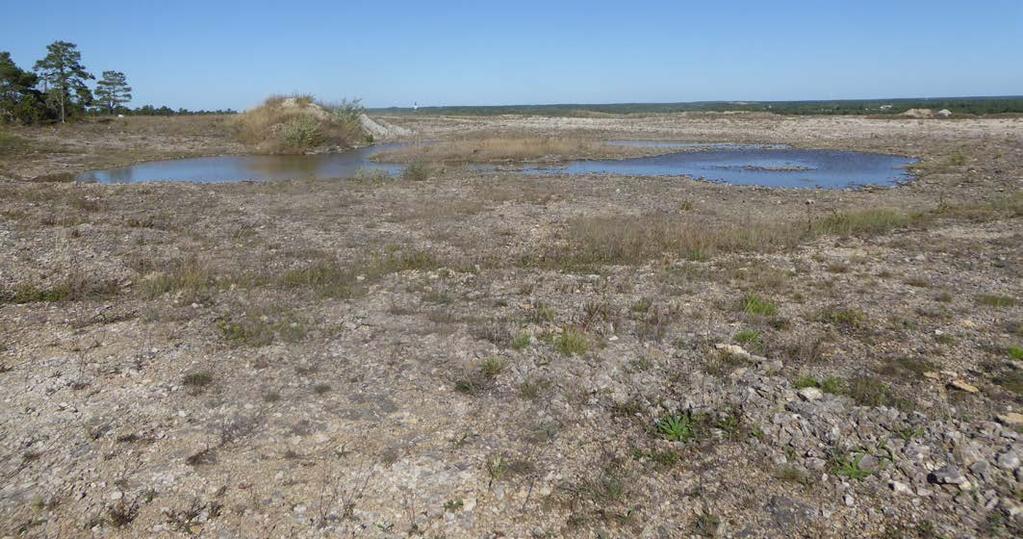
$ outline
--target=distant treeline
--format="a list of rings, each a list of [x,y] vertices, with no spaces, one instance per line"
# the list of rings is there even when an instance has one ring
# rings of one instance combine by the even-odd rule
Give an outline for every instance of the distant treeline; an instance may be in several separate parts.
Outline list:
[[[200,115],[210,115],[235,114],[238,112],[232,109],[216,110],[191,110],[183,108],[173,109],[167,106],[155,107],[151,105],[147,105],[131,109],[125,108],[116,112],[128,116],[177,116]]]
[[[854,100],[774,101],[714,101],[675,103],[570,104],[489,106],[451,106],[410,108],[396,107],[371,109],[375,112],[413,114],[485,115],[519,114],[553,116],[585,115],[589,113],[630,114],[686,112],[717,112],[730,111],[769,112],[788,115],[897,115],[912,109],[948,110],[955,115],[981,115],[1015,113],[1023,113],[1023,96],[997,97],[913,98]]]
[[[111,70],[103,71],[99,80],[82,64],[80,52],[74,42],[56,41],[47,46],[47,54],[33,65],[31,70],[17,66],[9,52],[0,50],[0,124],[34,124],[72,120],[89,115],[156,115],[161,116],[207,114],[230,114],[233,110],[191,111],[181,108],[175,110],[166,106],[156,107],[150,105],[134,108],[125,106],[132,100],[132,91],[123,72]],[[90,88],[90,80],[95,82]]]

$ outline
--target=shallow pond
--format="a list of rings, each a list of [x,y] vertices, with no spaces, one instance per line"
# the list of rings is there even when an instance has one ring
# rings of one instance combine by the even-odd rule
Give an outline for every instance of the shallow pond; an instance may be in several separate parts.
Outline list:
[[[688,143],[633,141],[616,141],[611,144],[675,149],[680,151],[657,156],[610,160],[580,160],[557,166],[533,166],[519,169],[529,174],[609,174],[635,176],[683,176],[734,184],[805,188],[843,188],[867,185],[896,185],[913,179],[905,167],[916,161],[908,157],[850,151],[797,149],[778,145],[746,145],[727,143]],[[346,178],[361,170],[381,170],[393,175],[404,168],[400,165],[373,162],[370,158],[376,153],[397,145],[376,146],[337,153],[294,156],[228,156],[148,162],[126,167],[85,173],[77,177],[79,181],[107,183],[131,183],[157,181],[181,181],[207,183],[315,178]]]
[[[613,160],[582,160],[570,162],[562,166],[529,167],[524,170],[529,173],[578,174],[609,174],[633,176],[689,176],[695,178],[732,184],[796,188],[845,188],[869,185],[893,186],[913,179],[906,167],[917,161],[909,157],[851,151],[799,149],[777,145],[702,144],[684,143],[648,143],[641,141],[623,141],[618,143],[650,147],[676,147],[684,151],[656,156]]]
[[[403,167],[399,165],[376,163],[369,158],[377,152],[398,146],[385,144],[335,153],[307,155],[260,155],[193,158],[148,162],[120,168],[87,172],[78,176],[77,181],[107,183],[134,183],[158,181],[179,181],[201,183],[214,183],[319,178],[339,178],[350,177],[360,170],[382,170],[391,174],[399,172]]]

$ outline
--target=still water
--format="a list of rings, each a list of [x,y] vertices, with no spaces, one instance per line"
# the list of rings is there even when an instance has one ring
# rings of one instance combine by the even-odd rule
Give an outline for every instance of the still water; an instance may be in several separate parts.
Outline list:
[[[911,158],[884,154],[831,150],[808,150],[775,145],[701,144],[681,143],[678,147],[686,151],[656,156],[613,160],[582,160],[570,162],[562,166],[538,167],[526,168],[527,172],[549,174],[608,174],[632,176],[686,176],[705,180],[732,184],[795,188],[845,188],[869,185],[892,186],[907,182],[913,178],[906,167],[917,161]]]
[[[634,176],[687,176],[699,179],[742,185],[799,188],[843,188],[870,185],[893,186],[913,179],[906,167],[916,161],[909,157],[851,151],[798,149],[779,145],[760,145],[685,143],[635,141],[615,141],[614,144],[676,149],[680,151],[657,156],[610,160],[579,160],[556,166],[528,166],[520,169],[527,174],[607,174]],[[361,170],[381,170],[393,175],[402,169],[401,165],[374,162],[370,159],[375,153],[397,146],[392,144],[358,149],[338,153],[294,156],[228,156],[148,162],[126,167],[85,173],[77,177],[79,181],[107,183],[131,183],[157,181],[179,181],[209,183],[315,178],[346,178]]]
[[[391,174],[397,173],[404,167],[373,162],[369,159],[374,153],[397,146],[385,144],[335,153],[308,155],[262,155],[207,157],[148,162],[120,168],[94,171],[81,174],[76,180],[86,182],[113,183],[133,183],[159,181],[177,181],[201,183],[213,183],[320,178],[339,178],[350,177],[360,170],[382,170]]]

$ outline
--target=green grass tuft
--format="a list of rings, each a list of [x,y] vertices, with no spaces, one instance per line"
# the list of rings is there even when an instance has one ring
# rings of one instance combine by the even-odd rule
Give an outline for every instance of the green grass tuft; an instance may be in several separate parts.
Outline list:
[[[1000,308],[1010,307],[1015,306],[1017,302],[1015,298],[1009,296],[992,294],[983,294],[978,296],[977,297],[977,302],[982,305]]]
[[[687,412],[683,414],[669,415],[661,418],[654,424],[658,435],[666,440],[676,442],[686,442],[692,439],[696,436],[696,422],[691,413]]]
[[[755,316],[774,316],[777,312],[777,306],[773,303],[753,293],[749,293],[742,298],[741,306],[742,310],[745,314]]]
[[[554,343],[555,349],[562,354],[568,356],[585,354],[589,349],[589,343],[586,335],[582,332],[572,328],[567,328],[555,338]]]
[[[896,228],[905,227],[913,222],[913,217],[899,211],[888,209],[872,209],[868,210],[837,212],[815,223],[812,227],[816,233],[844,236],[866,236],[884,234]]]

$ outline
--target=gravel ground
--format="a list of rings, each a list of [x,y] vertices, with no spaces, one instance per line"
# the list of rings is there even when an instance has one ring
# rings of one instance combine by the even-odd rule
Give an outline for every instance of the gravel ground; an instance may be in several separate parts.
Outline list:
[[[899,188],[846,191],[782,190],[718,185],[679,178],[530,176],[448,167],[421,181],[333,181],[219,185],[82,185],[25,180],[96,163],[132,162],[132,151],[107,138],[103,150],[85,150],[92,128],[60,132],[63,152],[32,151],[4,163],[8,178],[0,187],[0,529],[7,536],[465,537],[656,536],[1011,537],[1023,531],[1023,196],[1023,119],[891,120],[724,115],[665,115],[621,118],[387,117],[425,139],[496,134],[775,143],[884,151],[921,157],[917,182]],[[210,130],[208,148],[196,137],[161,137],[154,125],[148,152],[231,153],[232,147]],[[52,134],[23,131],[32,144],[49,144]]]

